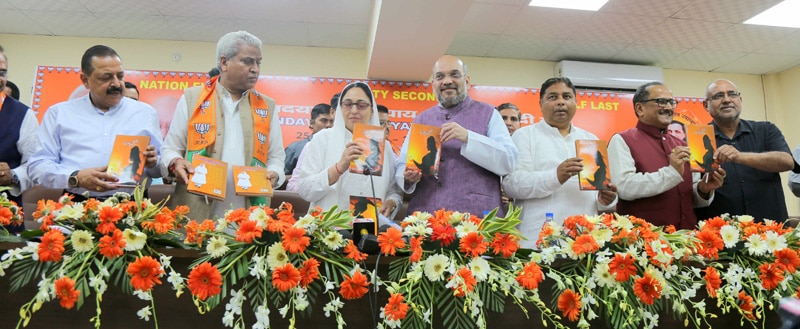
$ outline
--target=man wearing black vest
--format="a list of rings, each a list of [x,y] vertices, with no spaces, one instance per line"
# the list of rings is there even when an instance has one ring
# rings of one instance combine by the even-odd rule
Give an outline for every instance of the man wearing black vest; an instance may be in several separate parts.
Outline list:
[[[8,198],[21,206],[21,193],[31,185],[27,173],[27,163],[29,158],[37,150],[38,140],[36,132],[38,124],[35,114],[25,105],[4,93],[0,92],[0,186],[11,188]],[[7,81],[8,67],[7,58],[1,45],[0,48],[0,90],[3,90]],[[7,228],[10,232],[15,233],[22,230],[22,225]]]

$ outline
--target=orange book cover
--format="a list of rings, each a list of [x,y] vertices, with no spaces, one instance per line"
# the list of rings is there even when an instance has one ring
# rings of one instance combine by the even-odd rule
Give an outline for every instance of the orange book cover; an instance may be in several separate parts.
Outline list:
[[[189,183],[186,190],[191,193],[208,196],[215,199],[224,200],[226,195],[227,173],[228,163],[199,155],[192,156],[192,166],[195,172],[189,176]]]
[[[691,124],[687,126],[687,143],[690,150],[690,163],[692,172],[712,172],[719,166],[714,163],[713,155],[716,149],[716,143],[713,125],[697,125]]]
[[[580,190],[608,190],[610,182],[610,171],[608,167],[608,161],[607,142],[602,140],[575,140],[576,150],[576,155],[583,159],[583,170],[578,174]]]
[[[235,188],[236,194],[242,196],[256,196],[271,197],[273,193],[272,185],[267,176],[267,169],[263,167],[245,166],[232,166],[232,172],[233,176],[236,181]]]
[[[373,126],[364,124],[356,123],[353,130],[353,141],[359,143],[364,153],[358,158],[350,163],[349,171],[353,173],[364,174],[368,169],[370,175],[381,176],[384,159],[384,155],[385,141],[384,143],[385,132],[384,128],[380,126]]]
[[[354,241],[360,240],[360,236],[367,234],[376,234],[378,227],[377,228],[378,219],[376,218],[377,212],[381,208],[382,200],[379,198],[375,199],[371,197],[359,196],[350,196],[350,211],[354,217],[353,224],[353,233]]]
[[[438,171],[440,159],[441,143],[440,135],[441,127],[413,123],[411,127],[409,135],[408,148],[408,153],[406,161],[406,168],[415,168],[421,171],[423,175],[430,176],[438,176]]]
[[[114,175],[119,179],[117,185],[125,187],[134,187],[142,181],[146,159],[145,152],[150,141],[150,136],[117,135],[115,139],[112,151],[109,160],[107,168],[107,173]]]

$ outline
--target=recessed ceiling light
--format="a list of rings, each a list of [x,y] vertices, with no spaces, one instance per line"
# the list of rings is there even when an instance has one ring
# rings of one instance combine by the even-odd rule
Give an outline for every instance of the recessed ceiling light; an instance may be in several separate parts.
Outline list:
[[[772,7],[744,22],[745,24],[760,25],[784,27],[796,28],[800,28],[800,20],[797,19],[797,14],[800,10],[800,1],[796,0],[786,0]]]
[[[600,9],[609,0],[533,0],[528,4],[531,6],[545,7],[566,9],[583,10],[596,11]]]

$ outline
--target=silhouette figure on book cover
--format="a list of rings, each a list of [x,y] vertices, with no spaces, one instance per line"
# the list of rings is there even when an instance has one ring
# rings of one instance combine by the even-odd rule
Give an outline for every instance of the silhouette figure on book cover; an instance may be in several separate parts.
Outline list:
[[[427,145],[428,153],[423,156],[421,164],[415,160],[412,160],[416,167],[421,171],[423,175],[433,175],[434,171],[434,168],[438,151],[437,150],[436,140],[434,136],[429,136],[427,140]]]
[[[133,146],[130,151],[130,161],[128,166],[124,167],[118,180],[122,183],[129,183],[138,182],[141,177],[138,172],[141,166],[141,154],[140,150],[138,146]]]
[[[702,162],[695,160],[696,164],[703,168],[704,172],[710,172],[714,171],[714,160],[713,156],[714,152],[714,147],[708,135],[703,135],[703,142],[705,151]]]
[[[373,138],[369,138],[370,146],[370,154],[366,157],[364,166],[361,171],[366,171],[367,168],[374,173],[379,173],[381,170],[380,156],[382,154],[380,146],[380,141]]]
[[[595,158],[597,169],[594,173],[593,178],[587,178],[587,181],[591,184],[598,190],[604,190],[609,188],[606,186],[607,172],[607,165],[605,160],[601,152],[597,150]]]
[[[353,216],[357,218],[362,216],[362,214],[366,211],[367,211],[369,205],[373,205],[372,206],[377,208],[377,207],[373,201],[368,199],[367,197],[356,197],[357,201],[353,207]]]

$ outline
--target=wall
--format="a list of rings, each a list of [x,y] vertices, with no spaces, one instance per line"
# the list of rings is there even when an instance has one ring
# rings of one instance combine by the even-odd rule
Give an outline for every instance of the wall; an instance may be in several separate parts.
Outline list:
[[[82,53],[89,47],[96,44],[106,44],[119,52],[126,68],[183,71],[208,71],[215,63],[215,47],[214,43],[123,39],[59,37],[0,34],[0,42],[9,57],[9,79],[20,85],[22,101],[30,104],[35,65],[79,66]],[[791,149],[800,142],[800,130],[794,128],[800,126],[800,116],[793,115],[783,104],[791,104],[800,84],[800,67],[777,74],[765,75],[728,74],[664,69],[664,81],[677,96],[704,97],[706,86],[715,79],[730,79],[736,83],[743,95],[743,118],[753,120],[769,120],[776,123],[784,133]],[[273,75],[363,78],[367,76],[367,62],[365,50],[274,46],[263,46],[262,74]],[[538,88],[543,80],[553,76],[554,62],[549,62],[477,57],[462,57],[467,64],[472,83],[480,85],[507,86]],[[790,215],[800,215],[800,202],[786,189],[786,197]],[[172,54],[180,54],[180,60],[172,60]],[[784,183],[789,175],[784,173]]]

